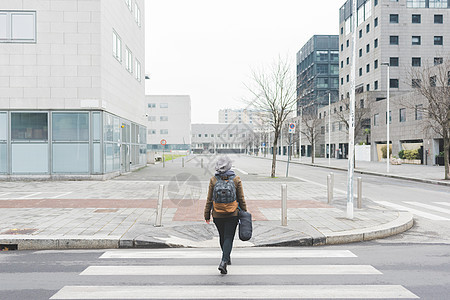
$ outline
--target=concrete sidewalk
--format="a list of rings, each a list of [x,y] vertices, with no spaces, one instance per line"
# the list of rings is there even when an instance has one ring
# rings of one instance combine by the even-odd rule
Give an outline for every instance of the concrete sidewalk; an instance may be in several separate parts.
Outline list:
[[[203,212],[211,168],[201,169],[199,159],[194,157],[181,169],[181,159],[166,163],[166,167],[155,165],[106,181],[0,182],[0,246],[4,249],[56,249],[154,247],[218,247],[218,234],[214,225],[207,225],[203,219]],[[414,224],[411,213],[388,210],[375,204],[368,199],[364,199],[364,208],[355,210],[353,220],[347,219],[345,213],[346,195],[335,191],[333,205],[326,205],[326,190],[322,186],[292,178],[279,178],[275,179],[249,174],[239,174],[243,178],[246,201],[254,220],[254,237],[248,242],[236,241],[236,246],[263,246],[318,245],[354,242],[385,237],[405,231]],[[158,188],[160,184],[166,185],[162,227],[154,227]],[[288,226],[281,226],[280,185],[288,181]]]

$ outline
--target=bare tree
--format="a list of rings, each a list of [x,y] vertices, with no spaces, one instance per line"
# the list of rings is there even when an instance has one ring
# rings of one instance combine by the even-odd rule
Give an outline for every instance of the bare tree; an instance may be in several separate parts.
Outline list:
[[[367,135],[367,129],[370,124],[370,116],[369,103],[365,103],[362,105],[360,105],[355,108],[355,128],[354,135],[355,141],[359,140],[363,140]],[[342,109],[336,109],[336,114],[338,121],[344,123],[347,135],[349,131],[349,114],[350,112],[348,108],[349,106],[349,99],[347,98],[340,101]]]
[[[418,97],[412,97],[402,101],[414,109],[423,112],[423,117],[426,123],[426,129],[433,131],[438,135],[443,138],[444,144],[444,151],[445,179],[450,179],[449,166],[450,140],[450,58],[440,61],[434,61],[435,65],[431,67],[427,66],[419,68],[417,67],[409,69],[409,83],[414,89]],[[422,104],[417,104],[418,100],[420,103],[422,97]]]
[[[302,107],[302,112],[300,120],[302,124],[300,134],[303,134],[307,139],[311,145],[312,148],[311,161],[314,165],[315,159],[315,147],[318,136],[321,134],[320,127],[322,120],[318,118],[317,111],[317,105],[311,104],[305,107]]]
[[[285,122],[289,114],[294,111],[297,102],[296,93],[296,77],[294,72],[291,67],[292,63],[286,59],[279,58],[270,66],[269,70],[262,68],[259,70],[252,70],[252,85],[246,85],[255,100],[248,101],[256,109],[267,113],[266,123],[270,125],[274,132],[272,164],[271,173],[271,178],[275,177],[276,169],[276,151],[283,123]]]

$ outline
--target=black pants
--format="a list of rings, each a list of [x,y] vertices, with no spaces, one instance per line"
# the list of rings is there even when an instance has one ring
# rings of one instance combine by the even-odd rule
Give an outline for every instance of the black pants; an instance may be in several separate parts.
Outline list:
[[[238,218],[236,215],[235,217],[221,218],[214,218],[214,222],[218,230],[220,238],[220,244],[222,251],[222,261],[226,261],[226,262],[230,261],[230,256],[233,244],[233,242],[238,222]]]

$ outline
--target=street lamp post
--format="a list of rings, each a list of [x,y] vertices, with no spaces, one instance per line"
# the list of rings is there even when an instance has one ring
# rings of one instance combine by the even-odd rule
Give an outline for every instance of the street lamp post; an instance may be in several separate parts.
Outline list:
[[[329,136],[328,143],[328,164],[330,167],[331,163],[331,92],[329,92],[328,97],[329,111],[328,115],[329,117],[328,124],[329,122],[328,129],[328,138]]]
[[[387,111],[386,115],[387,131],[386,133],[387,137],[387,159],[386,170],[388,174],[389,172],[390,158],[390,135],[389,137],[390,129],[390,105],[389,101],[390,95],[390,64],[388,63],[381,63],[381,65],[386,65],[387,67],[387,88],[386,86],[387,92]]]

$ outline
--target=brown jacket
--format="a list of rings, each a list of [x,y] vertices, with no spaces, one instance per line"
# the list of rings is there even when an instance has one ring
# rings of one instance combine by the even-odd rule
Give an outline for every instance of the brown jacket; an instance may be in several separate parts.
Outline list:
[[[210,220],[211,214],[211,209],[213,218],[223,218],[227,217],[238,216],[238,210],[232,213],[226,213],[228,214],[220,213],[216,212],[213,208],[213,190],[215,185],[217,181],[217,179],[214,175],[210,180],[208,191],[207,200],[205,207],[204,214],[205,220]],[[239,176],[237,176],[233,179],[236,189],[236,195],[239,206],[242,210],[247,211],[246,203],[244,198],[244,194],[241,180]]]

